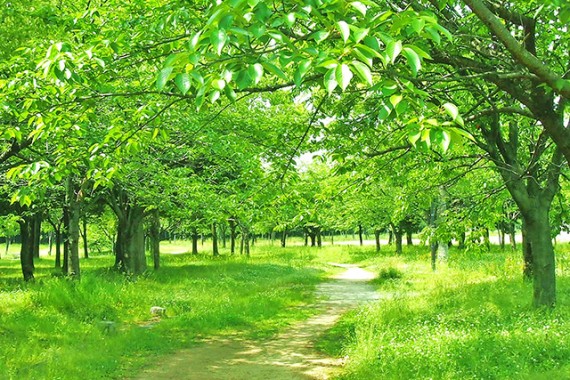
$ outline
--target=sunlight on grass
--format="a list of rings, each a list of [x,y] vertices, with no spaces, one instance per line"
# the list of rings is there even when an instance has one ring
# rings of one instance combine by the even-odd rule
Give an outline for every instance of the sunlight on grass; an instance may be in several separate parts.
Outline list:
[[[371,246],[328,245],[321,248],[294,246],[283,248],[262,240],[253,247],[251,257],[230,255],[226,247],[221,257],[212,257],[205,243],[199,255],[188,254],[189,242],[164,242],[163,268],[135,278],[113,272],[113,256],[98,255],[82,262],[82,280],[78,283],[54,275],[53,256],[36,260],[36,283],[22,283],[18,259],[0,259],[0,374],[8,379],[78,379],[89,373],[89,378],[121,378],[157,357],[191,345],[201,338],[227,334],[265,340],[294,321],[310,317],[317,310],[301,307],[314,301],[314,285],[338,270],[329,263],[355,263],[379,274],[373,282],[381,294],[381,300],[348,313],[316,344],[319,349],[331,355],[346,358],[346,365],[340,379],[565,379],[570,367],[570,308],[569,245],[557,245],[559,304],[554,311],[534,310],[531,306],[531,285],[521,281],[521,259],[518,252],[466,252],[452,250],[447,263],[439,263],[436,273],[431,270],[427,247],[414,247],[395,257],[385,246],[379,255]],[[160,320],[148,313],[151,306],[166,307],[167,315]]]
[[[568,361],[570,357],[570,307],[568,295],[570,287],[569,278],[562,274],[559,278],[559,305],[554,311],[536,310],[531,307],[532,286],[521,280],[521,260],[517,253],[494,251],[479,255],[470,255],[457,251],[452,251],[449,261],[441,265],[434,274],[428,266],[429,260],[416,249],[400,257],[377,256],[368,260],[367,264],[379,268],[380,277],[376,282],[384,296],[380,302],[363,308],[344,317],[338,325],[342,332],[333,329],[323,340],[322,347],[326,352],[347,357],[348,361],[342,379],[489,379],[542,378],[540,374],[556,374],[555,378],[568,378]],[[331,340],[330,336],[341,339]]]

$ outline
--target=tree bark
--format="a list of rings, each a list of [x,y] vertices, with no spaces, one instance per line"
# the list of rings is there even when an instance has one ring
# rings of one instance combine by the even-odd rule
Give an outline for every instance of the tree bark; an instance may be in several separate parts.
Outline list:
[[[75,191],[75,186],[71,177],[69,177],[67,181],[66,200],[69,216],[69,228],[68,232],[69,240],[69,260],[70,266],[68,274],[75,279],[80,279],[79,247],[79,234],[80,212],[80,207],[78,201],[78,196]]]
[[[34,270],[35,270],[33,253],[33,218],[23,216],[19,222],[21,240],[20,259],[23,276],[25,281],[34,281]]]
[[[150,215],[151,218],[149,228],[150,246],[151,254],[153,258],[153,264],[154,270],[158,270],[160,267],[160,217],[158,209],[153,209]]]
[[[63,241],[63,258],[62,273],[66,276],[69,272],[69,266],[70,248],[69,231],[70,219],[68,207],[63,207],[63,222],[64,226]]]
[[[535,307],[546,306],[551,307],[555,305],[556,299],[555,255],[550,234],[550,224],[547,207],[541,207],[539,208],[534,208],[523,214],[527,242],[532,260],[532,273],[534,294],[533,301]]]
[[[235,254],[236,236],[236,230],[237,224],[235,218],[231,217],[233,218],[228,219],[228,221],[230,232],[230,254]]]
[[[33,255],[34,258],[40,258],[40,251],[41,229],[41,215],[37,214],[32,217],[32,226],[31,235]]]
[[[287,229],[285,229],[282,231],[281,238],[281,246],[282,248],[286,247],[287,231]]]
[[[526,281],[532,281],[534,273],[533,266],[534,268],[533,259],[532,247],[530,242],[528,233],[528,229],[525,218],[523,218],[522,228],[521,233],[522,231],[522,240],[523,262],[523,279]]]
[[[61,249],[62,237],[61,226],[55,230],[55,268],[60,269],[61,267]]]
[[[375,234],[376,252],[380,252],[381,251],[380,238],[381,230],[379,229],[375,229],[374,234]]]
[[[137,275],[143,273],[147,268],[144,244],[144,209],[137,205],[126,205],[124,209],[117,215],[118,219],[118,224],[116,248],[117,252],[115,266],[118,269],[124,272]]]
[[[191,240],[192,238],[192,253],[193,255],[197,255],[198,253],[198,242],[200,237],[197,230],[197,227],[192,227]]]
[[[82,220],[82,229],[80,230],[83,242],[83,248],[84,258],[88,259],[89,258],[87,234],[87,219],[85,215],[83,215]]]
[[[212,240],[212,244],[213,256],[219,256],[218,242],[217,229],[216,223],[215,222],[211,224]]]
[[[360,246],[363,246],[363,228],[361,224],[359,224],[358,227],[359,242]]]
[[[403,236],[402,232],[398,229],[397,228],[394,232],[395,238],[396,250],[396,254],[402,254],[403,250]]]
[[[406,232],[406,238],[407,246],[413,246],[413,238],[412,231],[409,229],[407,229]]]

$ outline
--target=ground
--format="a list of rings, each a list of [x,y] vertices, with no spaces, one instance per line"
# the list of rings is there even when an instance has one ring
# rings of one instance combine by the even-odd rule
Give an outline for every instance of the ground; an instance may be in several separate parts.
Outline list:
[[[327,379],[342,366],[342,359],[329,358],[315,349],[314,344],[320,335],[332,326],[344,312],[365,302],[378,299],[378,293],[366,282],[374,278],[374,274],[354,265],[333,264],[346,270],[316,287],[319,295],[317,304],[306,306],[318,308],[321,312],[307,320],[296,323],[272,339],[260,341],[251,341],[238,338],[212,338],[192,348],[187,349],[165,358],[151,368],[147,368],[134,379],[140,380],[163,379],[221,380],[262,380],[273,379],[286,380],[309,379],[322,380]]]

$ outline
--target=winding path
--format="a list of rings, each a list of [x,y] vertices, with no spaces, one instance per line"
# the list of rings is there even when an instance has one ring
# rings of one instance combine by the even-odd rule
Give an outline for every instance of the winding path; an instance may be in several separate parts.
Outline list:
[[[310,307],[321,309],[321,313],[307,320],[296,323],[271,340],[253,341],[238,338],[212,339],[204,342],[198,346],[183,350],[165,359],[154,367],[146,370],[134,379],[140,380],[171,379],[212,380],[266,380],[270,379],[289,380],[313,379],[318,380],[329,379],[332,373],[342,365],[342,360],[327,357],[315,350],[313,345],[320,335],[334,324],[344,312],[365,302],[378,299],[378,293],[366,282],[374,278],[374,274],[354,265],[330,263],[332,265],[344,268],[344,272],[317,286],[318,302]]]

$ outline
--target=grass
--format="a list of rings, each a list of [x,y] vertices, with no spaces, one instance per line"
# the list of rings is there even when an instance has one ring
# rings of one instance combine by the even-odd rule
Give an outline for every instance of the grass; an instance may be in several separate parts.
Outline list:
[[[383,296],[381,300],[348,313],[318,343],[317,347],[333,356],[345,357],[347,363],[338,380],[376,379],[570,379],[570,310],[569,245],[557,246],[559,304],[555,310],[536,310],[531,307],[532,286],[521,281],[521,261],[518,252],[451,251],[449,260],[431,272],[428,248],[415,247],[398,256],[390,255],[386,246],[379,256],[372,247],[328,246],[319,249],[296,246],[283,248],[265,243],[254,246],[251,258],[224,254],[220,257],[187,254],[189,243],[165,242],[162,251],[179,254],[163,255],[161,269],[136,278],[127,277],[109,270],[114,258],[104,255],[82,260],[82,281],[75,282],[53,275],[53,258],[44,256],[36,262],[36,283],[22,283],[18,260],[11,256],[0,260],[0,379],[118,379],[131,375],[160,356],[194,344],[197,340],[215,335],[239,335],[252,339],[266,339],[296,320],[307,318],[315,309],[298,307],[313,302],[313,288],[325,275],[340,269],[329,266],[329,262],[354,263],[380,274],[374,283]],[[157,323],[149,313],[150,306],[167,307],[167,316]]]
[[[324,274],[322,261],[311,263],[316,256],[307,248],[287,249],[277,254],[271,248],[255,250],[252,258],[223,256],[215,259],[210,256],[194,256],[187,254],[163,255],[161,270],[134,279],[108,270],[114,260],[109,256],[98,256],[82,261],[82,281],[75,282],[53,275],[52,258],[42,258],[36,261],[36,282],[28,284],[21,282],[18,260],[0,260],[0,379],[77,379],[122,378],[160,355],[191,345],[198,339],[221,334],[238,334],[253,339],[266,338],[293,321],[308,317],[315,310],[298,307],[313,300],[313,288]],[[167,317],[156,324],[149,311],[153,305],[167,308]]]
[[[332,355],[348,358],[342,379],[570,379],[570,280],[566,270],[570,245],[558,245],[558,307],[553,310],[534,310],[531,305],[532,286],[521,280],[521,261],[518,253],[498,251],[471,253],[452,251],[448,262],[441,265],[435,273],[430,270],[427,248],[415,248],[400,256],[376,256],[362,262],[378,271],[379,277],[375,282],[383,296],[381,301],[347,314],[320,342],[320,348]]]

